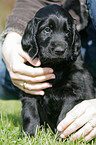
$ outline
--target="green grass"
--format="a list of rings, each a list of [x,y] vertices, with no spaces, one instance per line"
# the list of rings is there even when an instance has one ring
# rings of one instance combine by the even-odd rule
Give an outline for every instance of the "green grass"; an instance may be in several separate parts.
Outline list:
[[[63,140],[59,137],[58,139],[57,137],[57,133],[56,135],[52,132],[50,128],[49,127],[46,131],[44,128],[45,127],[38,127],[36,130],[34,137],[27,136],[27,135],[19,137],[22,128],[21,113],[21,105],[20,101],[0,101],[0,145],[92,145],[93,143],[94,142],[88,143],[83,143],[79,141],[75,142],[68,139],[66,140],[68,141]],[[94,145],[96,144],[96,142],[95,141]]]
[[[13,8],[15,0],[0,0],[0,34],[1,34],[5,27],[6,21],[7,16],[10,14]]]

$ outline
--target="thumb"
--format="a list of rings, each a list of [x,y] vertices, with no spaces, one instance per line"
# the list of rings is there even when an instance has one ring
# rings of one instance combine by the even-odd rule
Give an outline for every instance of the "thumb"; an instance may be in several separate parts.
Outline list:
[[[26,52],[22,50],[20,50],[22,51],[18,53],[23,57],[24,61],[24,62],[28,62],[27,61],[34,66],[40,66],[41,64],[40,60],[38,60],[40,59],[36,57],[33,61],[32,59],[27,52]]]
[[[34,66],[40,66],[41,64],[40,60],[38,60],[40,59],[36,57],[33,61],[31,57],[31,64]]]

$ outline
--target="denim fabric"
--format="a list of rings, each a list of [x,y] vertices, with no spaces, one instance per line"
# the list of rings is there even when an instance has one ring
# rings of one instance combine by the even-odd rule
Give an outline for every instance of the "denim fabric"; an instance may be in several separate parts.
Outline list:
[[[89,9],[89,13],[93,24],[96,31],[96,0],[87,0],[87,5]]]
[[[87,0],[88,8],[89,8],[89,12],[91,20],[88,25],[85,29],[85,30],[82,31],[81,35],[81,39],[82,47],[81,52],[84,60],[87,65],[89,70],[93,77],[94,81],[94,85],[96,88],[96,0]]]
[[[0,99],[5,99],[6,100],[13,99],[11,100],[18,99],[19,99],[19,94],[20,90],[12,84],[9,74],[3,61],[1,53],[1,47],[2,45],[0,41]]]

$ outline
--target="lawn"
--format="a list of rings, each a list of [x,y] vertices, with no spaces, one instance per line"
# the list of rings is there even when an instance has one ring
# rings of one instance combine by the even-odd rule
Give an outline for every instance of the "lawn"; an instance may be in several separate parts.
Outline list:
[[[7,16],[10,14],[13,8],[14,4],[16,0],[0,0],[0,34],[1,34],[5,27],[6,21]]]
[[[43,126],[41,130],[39,127],[36,129],[36,133],[35,133],[34,137],[30,138],[29,136],[25,135],[25,137],[23,136],[19,137],[22,127],[21,112],[21,105],[20,101],[0,101],[0,145],[92,145],[92,144],[96,145],[96,142],[87,143],[83,143],[79,141],[75,142],[68,139],[66,141],[64,140],[62,141],[60,137],[58,139],[57,137],[57,133],[56,135],[54,134],[53,133],[50,128],[46,131],[45,130]],[[6,17],[11,13],[15,0],[0,0],[0,34],[4,29],[6,21]]]
[[[43,128],[45,127],[39,128],[39,126],[36,130],[36,132],[34,136],[34,137],[27,136],[27,135],[19,137],[22,128],[21,111],[21,105],[20,101],[0,101],[0,145],[90,145],[94,144],[95,145],[96,143],[90,142],[92,143],[83,143],[79,141],[76,142],[72,141],[68,140],[70,139],[64,140],[62,141],[60,137],[58,139],[57,137],[57,133],[56,135],[52,132],[50,128],[47,129],[47,131]]]

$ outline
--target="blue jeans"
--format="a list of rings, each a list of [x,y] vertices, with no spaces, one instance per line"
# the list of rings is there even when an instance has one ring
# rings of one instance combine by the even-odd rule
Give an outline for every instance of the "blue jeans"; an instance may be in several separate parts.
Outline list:
[[[81,33],[81,40],[82,46],[81,51],[84,61],[86,64],[90,73],[92,74],[94,81],[94,85],[96,88],[96,0],[87,0],[87,3],[89,10],[90,17],[91,19],[88,25]]]
[[[17,99],[15,100],[19,99],[19,94],[20,90],[12,84],[9,74],[4,63],[2,58],[1,51],[2,44],[0,41],[0,99],[8,100],[11,99],[12,100]]]
[[[96,31],[96,0],[87,0],[87,5],[89,9],[89,13],[93,24]]]

